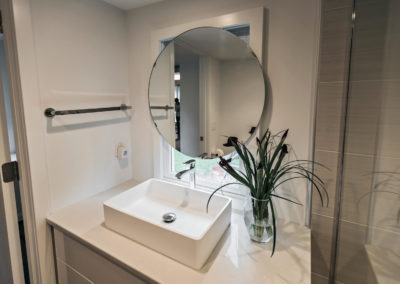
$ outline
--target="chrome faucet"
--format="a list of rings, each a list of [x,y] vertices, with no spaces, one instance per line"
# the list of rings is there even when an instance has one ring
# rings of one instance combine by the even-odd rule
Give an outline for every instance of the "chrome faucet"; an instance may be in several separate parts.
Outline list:
[[[208,154],[207,153],[203,153],[197,157],[200,157],[198,158],[205,159],[206,158]]]
[[[196,184],[195,177],[195,162],[197,162],[193,159],[187,161],[183,164],[190,165],[189,169],[186,169],[179,172],[175,175],[176,178],[181,179],[184,174],[189,173],[189,180],[190,188],[193,189],[195,188],[195,182]]]

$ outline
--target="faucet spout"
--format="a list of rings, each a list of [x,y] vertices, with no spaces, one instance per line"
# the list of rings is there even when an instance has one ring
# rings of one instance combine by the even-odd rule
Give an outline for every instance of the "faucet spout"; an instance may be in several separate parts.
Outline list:
[[[177,173],[176,174],[175,176],[177,179],[181,179],[183,175],[184,175],[188,172],[194,169],[186,169],[181,171]]]
[[[195,161],[196,160],[192,159],[185,162],[184,163],[184,164],[188,164],[190,165],[189,169],[186,169],[176,173],[175,177],[179,179],[181,179],[184,174],[189,173],[189,180],[190,188],[193,189],[195,188]]]

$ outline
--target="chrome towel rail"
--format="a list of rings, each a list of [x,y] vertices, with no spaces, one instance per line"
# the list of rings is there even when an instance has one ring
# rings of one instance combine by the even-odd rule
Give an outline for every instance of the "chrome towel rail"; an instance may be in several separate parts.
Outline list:
[[[76,114],[91,113],[100,112],[115,111],[119,110],[124,111],[130,109],[132,109],[132,106],[128,106],[124,104],[119,105],[121,106],[113,107],[95,108],[85,109],[65,110],[56,110],[52,108],[47,108],[44,112],[45,116],[48,117],[53,117],[57,115],[65,115]]]
[[[166,105],[164,106],[150,106],[150,109],[165,109],[163,110],[167,111],[171,109],[173,109],[176,107]]]

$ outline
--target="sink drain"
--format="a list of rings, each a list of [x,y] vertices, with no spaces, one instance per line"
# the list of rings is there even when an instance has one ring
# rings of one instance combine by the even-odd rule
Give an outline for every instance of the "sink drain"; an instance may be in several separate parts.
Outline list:
[[[167,213],[165,213],[162,217],[164,222],[167,223],[171,223],[175,221],[176,219],[176,214],[171,212]]]

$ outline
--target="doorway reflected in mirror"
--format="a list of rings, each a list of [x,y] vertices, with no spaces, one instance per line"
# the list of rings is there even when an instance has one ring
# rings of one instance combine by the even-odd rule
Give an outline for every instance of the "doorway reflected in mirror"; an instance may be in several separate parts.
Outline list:
[[[223,29],[208,27],[197,28],[183,33],[175,38],[162,41],[160,46],[165,47],[155,62],[149,82],[149,101],[151,115],[160,134],[174,149],[190,157],[201,157],[210,159],[230,154],[233,148],[225,146],[228,137],[237,137],[240,141],[245,142],[249,140],[258,124],[263,110],[265,97],[265,89],[263,73],[258,60],[247,43],[250,29],[245,25]]]

